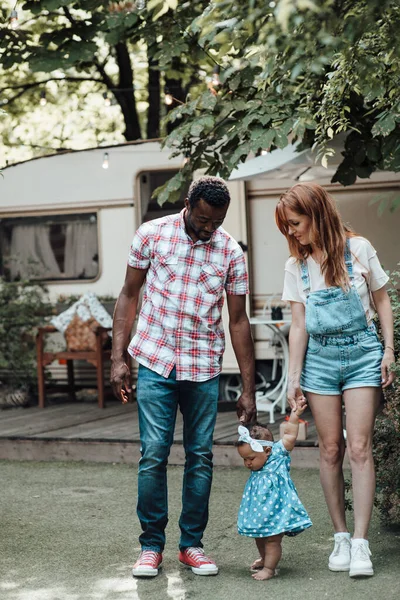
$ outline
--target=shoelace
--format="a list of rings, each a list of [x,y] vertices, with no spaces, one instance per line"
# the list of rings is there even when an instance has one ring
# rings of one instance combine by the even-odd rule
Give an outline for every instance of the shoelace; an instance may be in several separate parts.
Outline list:
[[[189,555],[188,556],[192,558],[196,561],[198,561],[202,563],[212,563],[212,561],[206,557],[202,548],[190,548],[185,552]]]
[[[339,541],[335,543],[334,554],[335,556],[339,555],[342,551],[344,552],[348,549],[350,549],[350,545],[347,539],[345,538],[339,540]]]
[[[352,557],[353,559],[364,560],[369,561],[371,553],[368,547],[364,544],[358,544],[354,547],[353,545]]]
[[[148,566],[152,566],[157,563],[158,557],[158,553],[154,551],[148,550],[144,550],[141,554],[138,562],[143,565]]]

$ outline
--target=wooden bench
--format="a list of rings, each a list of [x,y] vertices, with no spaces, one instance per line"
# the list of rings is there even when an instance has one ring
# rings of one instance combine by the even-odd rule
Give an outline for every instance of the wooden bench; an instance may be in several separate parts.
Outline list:
[[[76,401],[75,392],[74,371],[73,360],[83,360],[89,362],[96,368],[97,378],[98,404],[99,408],[104,408],[104,362],[111,359],[111,349],[104,350],[103,345],[103,333],[109,331],[111,328],[98,327],[96,331],[96,347],[95,351],[74,351],[44,352],[44,334],[53,333],[58,330],[51,325],[39,328],[36,339],[38,383],[39,408],[44,408],[46,400],[45,375],[45,367],[57,360],[65,360],[67,365],[68,387],[69,398]]]

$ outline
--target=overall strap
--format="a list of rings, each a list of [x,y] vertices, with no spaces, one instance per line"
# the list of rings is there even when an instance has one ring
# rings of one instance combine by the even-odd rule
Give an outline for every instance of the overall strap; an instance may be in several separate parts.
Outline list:
[[[353,267],[352,258],[350,250],[350,241],[348,237],[346,237],[345,254],[344,253],[345,260],[345,264],[349,275],[350,281],[354,281]]]
[[[310,280],[308,267],[307,262],[306,260],[302,259],[301,261],[300,259],[301,276],[303,288],[303,290],[306,296],[308,296],[310,292]]]

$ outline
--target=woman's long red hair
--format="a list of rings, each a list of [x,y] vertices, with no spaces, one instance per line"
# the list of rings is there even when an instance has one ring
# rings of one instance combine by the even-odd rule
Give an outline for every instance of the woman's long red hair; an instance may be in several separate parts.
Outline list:
[[[322,250],[321,271],[325,278],[327,286],[339,286],[343,288],[348,288],[349,280],[344,258],[346,238],[356,235],[350,228],[344,225],[334,200],[320,185],[312,183],[298,183],[281,196],[275,211],[275,216],[277,225],[282,234],[287,238],[291,255],[299,260],[305,259],[312,254],[312,245]],[[311,219],[310,230],[310,245],[301,245],[294,236],[289,234],[289,225],[285,211],[286,207],[299,215],[306,215]]]

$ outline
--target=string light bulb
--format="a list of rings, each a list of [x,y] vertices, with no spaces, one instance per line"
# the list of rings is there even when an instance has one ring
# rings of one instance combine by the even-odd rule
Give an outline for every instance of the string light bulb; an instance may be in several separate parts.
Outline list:
[[[46,106],[47,102],[46,95],[46,93],[43,89],[40,93],[40,100],[39,102],[41,106]]]
[[[106,151],[103,156],[102,168],[104,169],[108,169],[109,167],[109,155]]]
[[[141,10],[145,8],[146,6],[146,0],[136,0],[136,8],[139,10]]]
[[[169,106],[171,106],[173,103],[173,97],[170,93],[166,93],[165,96],[165,104]]]
[[[111,104],[111,100],[108,96],[108,94],[109,93],[105,92],[103,94],[104,101],[104,105],[107,107],[109,107]]]
[[[214,68],[211,82],[213,86],[219,86],[221,83],[219,75],[220,71],[220,69],[219,65],[216,65]]]
[[[261,155],[267,155],[268,153],[269,152],[265,149],[264,149],[262,150],[261,151]]]
[[[183,166],[184,166],[189,162],[190,158],[190,153],[188,152],[186,152],[184,156],[183,162]]]
[[[17,29],[19,24],[18,21],[18,14],[16,10],[14,8],[11,12],[9,22],[10,20],[10,26],[13,30]]]

